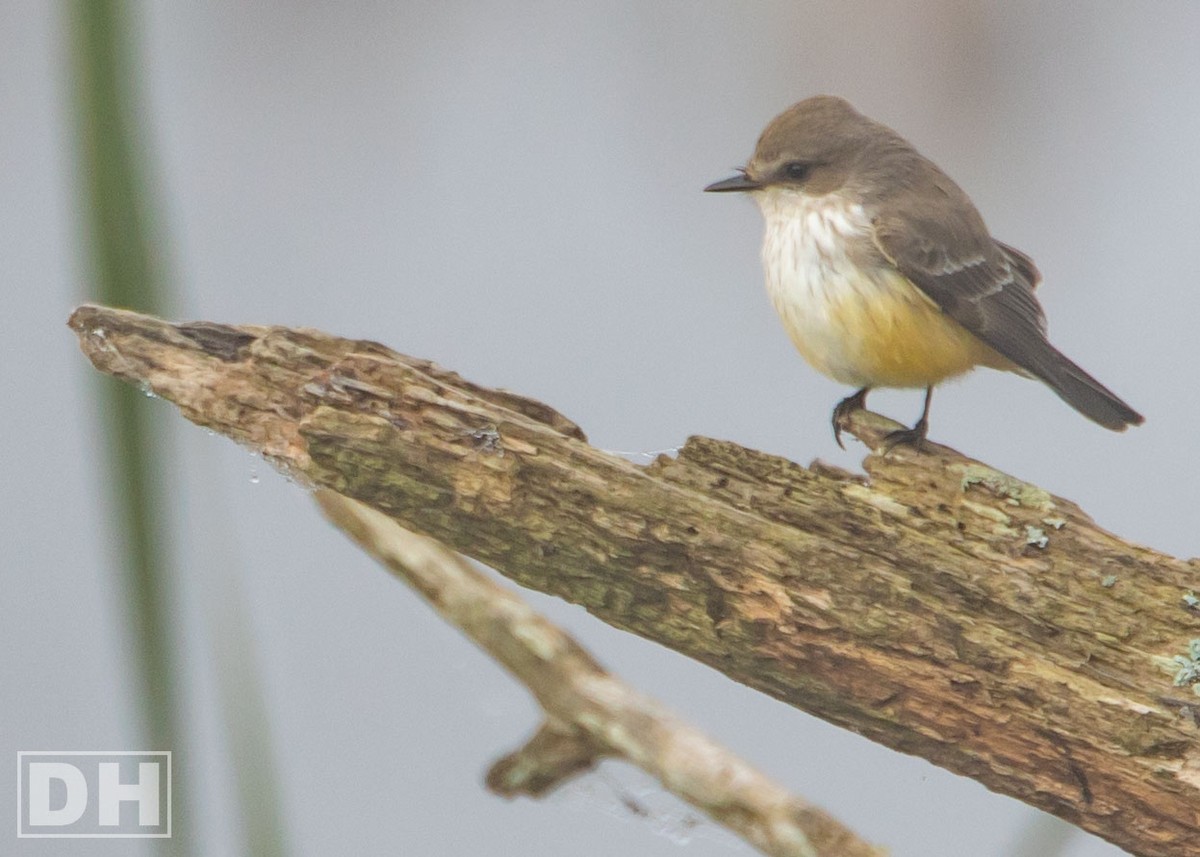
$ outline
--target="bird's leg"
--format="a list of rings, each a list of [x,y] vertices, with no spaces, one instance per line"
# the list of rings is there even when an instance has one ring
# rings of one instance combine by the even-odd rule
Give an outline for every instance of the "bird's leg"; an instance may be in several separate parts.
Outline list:
[[[910,429],[904,429],[891,432],[884,439],[881,445],[881,452],[885,455],[898,445],[903,444],[911,444],[919,451],[923,449],[928,432],[928,421],[933,387],[929,386],[926,390],[923,412],[916,424]]]
[[[866,408],[866,398],[870,388],[864,387],[839,402],[835,407],[832,414],[832,422],[835,439],[839,446],[845,449],[841,439],[841,433],[852,413]]]

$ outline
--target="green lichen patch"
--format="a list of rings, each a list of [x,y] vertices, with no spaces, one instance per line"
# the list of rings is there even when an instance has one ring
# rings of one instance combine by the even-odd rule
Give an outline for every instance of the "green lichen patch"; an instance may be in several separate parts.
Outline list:
[[[964,493],[974,485],[981,485],[996,495],[1006,499],[1016,505],[1048,511],[1054,508],[1054,504],[1049,493],[1038,487],[1022,481],[1002,472],[978,463],[969,463],[962,469],[961,489]]]
[[[1200,639],[1193,639],[1189,642],[1187,655],[1177,655],[1172,659],[1177,668],[1173,681],[1174,685],[1179,687],[1190,686],[1200,695]]]

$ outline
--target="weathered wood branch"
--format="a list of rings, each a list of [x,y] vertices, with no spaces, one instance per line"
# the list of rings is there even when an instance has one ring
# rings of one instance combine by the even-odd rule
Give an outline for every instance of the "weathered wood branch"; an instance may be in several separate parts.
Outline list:
[[[419,591],[447,620],[453,623],[504,666],[532,692],[547,719],[529,741],[494,765],[486,780],[493,791],[506,796],[543,794],[576,774],[589,769],[606,756],[619,757],[642,768],[673,793],[733,830],[765,853],[777,857],[882,857],[882,852],[869,845],[823,811],[796,798],[730,752],[604,670],[581,646],[509,590],[502,588],[439,543],[402,528],[385,514],[327,489],[319,489],[315,497],[326,516],[380,562]]]
[[[169,323],[128,312],[82,306],[70,321],[94,365],[174,402],[187,418],[258,450],[296,478],[351,496],[533,588],[579,603],[604,621],[665,644],[792,705],[1047,810],[1143,857],[1179,857],[1200,853],[1200,697],[1173,682],[1200,680],[1190,640],[1200,636],[1200,621],[1189,593],[1200,588],[1200,565],[1134,545],[1098,528],[1077,506],[942,447],[867,456],[868,481],[826,467],[808,468],[720,441],[692,437],[677,455],[643,468],[589,446],[577,426],[542,403],[470,384],[453,373],[371,343],[282,328]],[[896,424],[862,413],[850,430],[871,447]]]

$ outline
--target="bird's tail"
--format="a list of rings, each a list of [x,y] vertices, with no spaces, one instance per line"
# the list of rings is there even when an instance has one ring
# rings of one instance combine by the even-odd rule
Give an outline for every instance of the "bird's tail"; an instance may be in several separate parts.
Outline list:
[[[1138,425],[1144,422],[1144,417],[1133,409],[1119,397],[1047,342],[1042,342],[1043,347],[1034,359],[1024,361],[1025,368],[1049,386],[1057,395],[1082,414],[1102,426],[1115,431],[1123,431],[1130,425]]]

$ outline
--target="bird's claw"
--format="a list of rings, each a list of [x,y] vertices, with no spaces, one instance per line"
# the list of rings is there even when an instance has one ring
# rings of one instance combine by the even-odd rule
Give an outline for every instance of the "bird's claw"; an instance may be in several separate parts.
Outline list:
[[[884,437],[880,445],[880,454],[887,455],[895,447],[901,445],[910,445],[920,452],[926,451],[927,446],[928,422],[924,418],[909,429],[902,429],[891,432]]]
[[[842,430],[848,426],[850,415],[856,411],[864,409],[866,405],[866,397],[868,390],[864,388],[840,401],[835,407],[832,414],[832,424],[835,440],[841,449],[845,449],[841,436]]]

